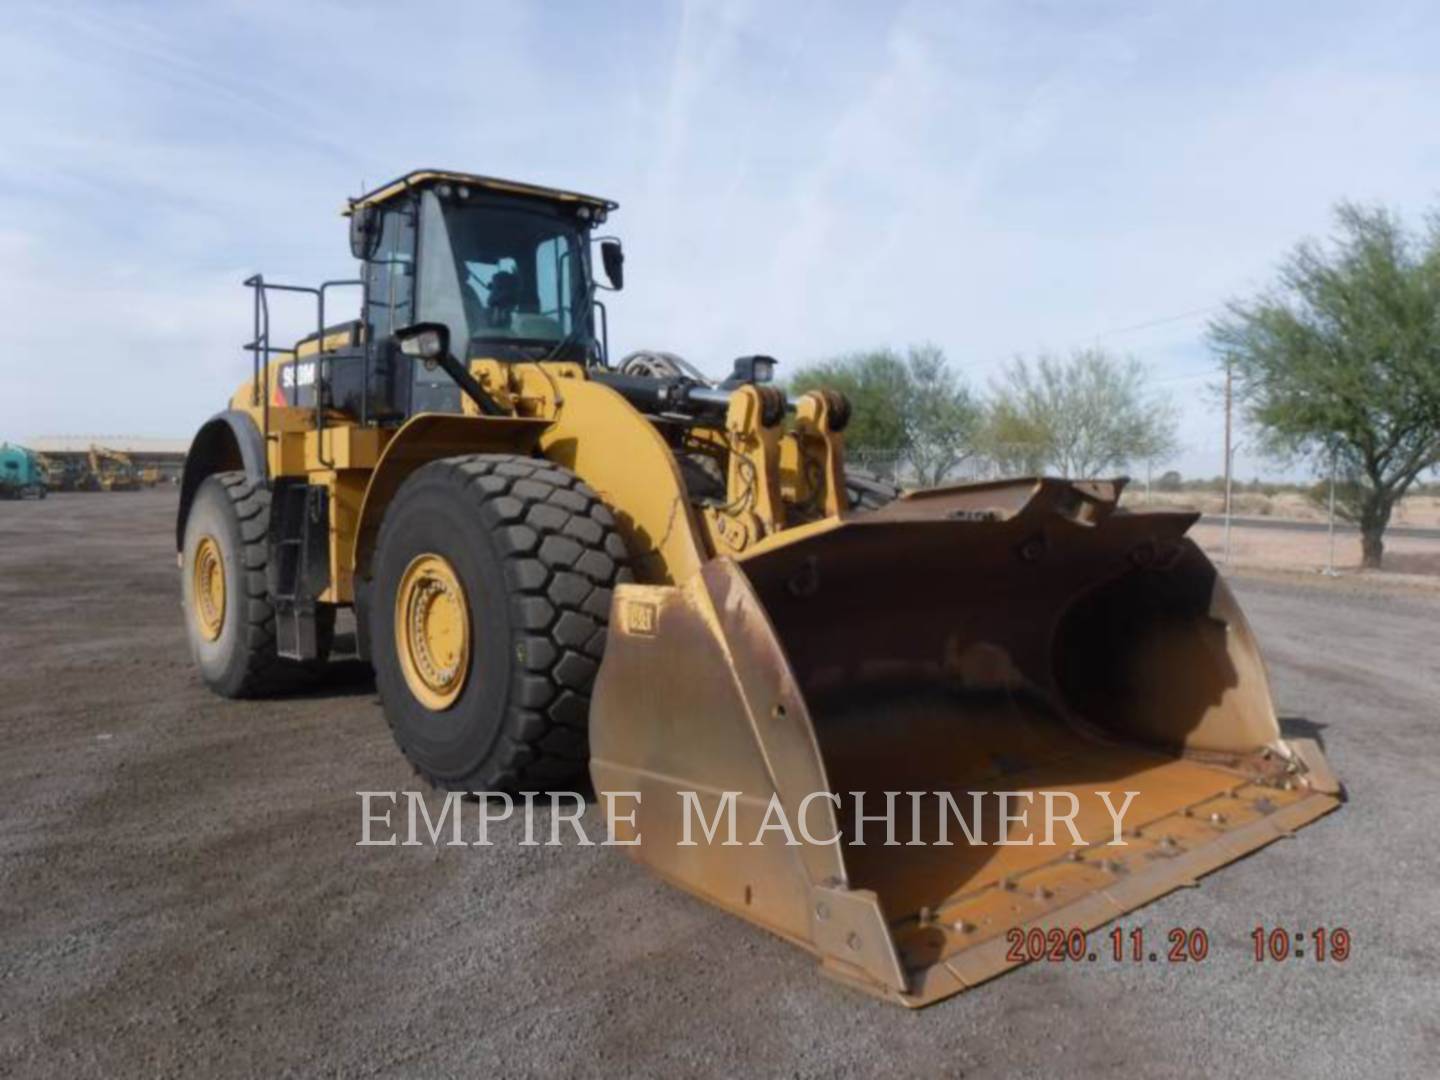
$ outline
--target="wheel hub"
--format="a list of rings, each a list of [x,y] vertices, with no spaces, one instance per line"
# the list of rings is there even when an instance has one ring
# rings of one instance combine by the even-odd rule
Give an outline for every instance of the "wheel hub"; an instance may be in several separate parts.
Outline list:
[[[411,560],[396,591],[395,626],[397,654],[410,691],[425,707],[438,711],[451,706],[463,690],[470,662],[470,624],[468,604],[463,587],[451,564],[444,557],[427,552]]]
[[[218,542],[208,534],[200,539],[195,552],[192,568],[192,609],[198,631],[207,642],[218,640],[223,628],[226,604],[226,589],[223,560]]]

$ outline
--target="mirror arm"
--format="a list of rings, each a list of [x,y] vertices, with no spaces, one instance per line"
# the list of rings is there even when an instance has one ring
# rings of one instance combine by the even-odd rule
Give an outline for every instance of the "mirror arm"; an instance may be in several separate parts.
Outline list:
[[[493,400],[460,362],[447,350],[434,359],[476,405],[483,415],[492,416],[505,416],[510,415]]]
[[[608,367],[610,362],[608,335],[608,312],[604,303],[595,298],[592,302],[592,308],[599,313],[599,319],[601,334],[601,362],[603,367]]]

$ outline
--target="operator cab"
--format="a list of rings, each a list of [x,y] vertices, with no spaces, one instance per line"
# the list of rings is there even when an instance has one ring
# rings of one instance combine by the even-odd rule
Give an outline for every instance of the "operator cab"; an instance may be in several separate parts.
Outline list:
[[[565,359],[598,361],[601,347],[594,328],[590,233],[617,205],[609,200],[463,174],[416,172],[354,202],[350,208],[352,251],[366,263],[367,321],[378,339],[417,322],[442,323],[450,329],[451,348],[461,360],[507,354],[532,359],[563,347]]]
[[[300,344],[290,372],[280,371],[279,404],[314,406],[317,368],[325,406],[366,423],[396,423],[420,412],[460,412],[462,389],[442,367],[410,356],[398,346],[397,333],[424,323],[448,330],[448,350],[466,367],[471,360],[566,361],[595,367],[605,362],[603,308],[596,303],[591,254],[594,230],[618,204],[598,197],[456,172],[425,170],[413,172],[348,203],[351,251],[361,262],[362,312],[356,323],[323,329]],[[600,244],[609,288],[619,288],[623,256],[617,240],[603,239]]]

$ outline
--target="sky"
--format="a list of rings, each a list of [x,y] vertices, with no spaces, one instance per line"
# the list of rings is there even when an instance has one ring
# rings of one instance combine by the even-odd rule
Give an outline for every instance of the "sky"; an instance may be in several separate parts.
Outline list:
[[[1181,411],[1181,451],[1169,465],[1191,476],[1221,472],[1222,417],[1204,325],[1222,303],[1268,286],[1283,255],[1301,238],[1326,236],[1339,198],[1386,204],[1417,225],[1440,201],[1440,6],[1429,3],[830,2],[745,0],[705,2],[350,4],[316,2],[28,4],[9,0],[0,33],[0,311],[9,339],[0,356],[0,438],[22,441],[36,434],[111,433],[188,438],[248,375],[249,273],[297,284],[355,276],[340,211],[345,199],[419,166],[451,168],[593,192],[621,203],[608,228],[626,243],[626,291],[609,299],[612,352],[666,348],[719,375],[736,355],[771,353],[787,370],[843,351],[936,342],[975,390],[983,392],[1013,356],[1099,345],[1136,357]],[[1277,474],[1242,445],[1236,460],[1240,477]],[[299,332],[311,316],[298,307],[279,314]]]

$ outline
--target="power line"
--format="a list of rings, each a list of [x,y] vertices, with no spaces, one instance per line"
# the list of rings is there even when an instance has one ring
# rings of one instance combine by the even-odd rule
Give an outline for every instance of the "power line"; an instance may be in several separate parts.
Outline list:
[[[1106,331],[1093,335],[1095,340],[1141,330],[1185,320],[1219,310],[1224,304],[1212,304],[1207,306],[1189,310],[1184,312]]]
[[[1221,369],[1216,366],[1200,370],[1174,373],[1149,380],[1155,384],[1164,384],[1189,380],[1213,378],[1221,374]]]

